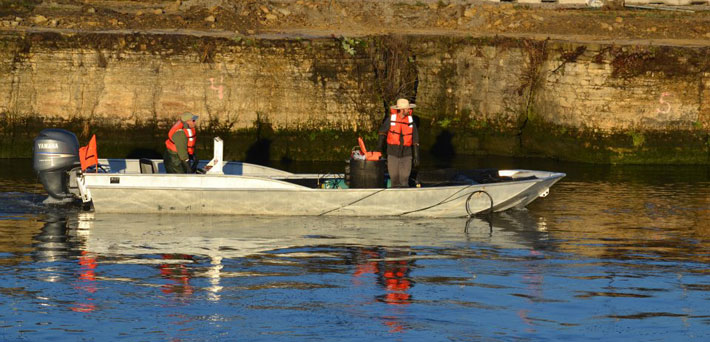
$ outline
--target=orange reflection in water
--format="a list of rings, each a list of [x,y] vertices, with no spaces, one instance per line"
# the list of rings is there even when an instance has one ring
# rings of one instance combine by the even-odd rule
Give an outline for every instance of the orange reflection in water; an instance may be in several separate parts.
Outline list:
[[[385,261],[385,270],[382,275],[387,293],[385,296],[385,302],[389,304],[401,305],[403,304],[411,304],[410,296],[407,292],[410,288],[412,284],[408,278],[409,270],[409,263],[405,260],[400,260],[396,261]]]
[[[80,271],[78,275],[77,284],[74,288],[82,292],[93,294],[97,292],[96,279],[96,275],[95,271],[97,267],[97,263],[96,258],[93,254],[86,251],[81,251],[81,255],[78,259],[78,263],[80,267]],[[77,312],[91,312],[96,310],[96,306],[90,302],[94,300],[90,295],[85,296],[86,303],[75,303],[71,310]]]
[[[190,296],[194,293],[194,289],[190,284],[191,275],[188,269],[185,265],[185,263],[164,263],[159,266],[161,276],[172,281],[172,283],[162,285],[162,292],[166,294],[174,294],[185,297]],[[162,257],[165,260],[193,260],[193,257],[189,255],[177,254],[163,254]]]
[[[376,298],[379,301],[391,305],[397,306],[401,310],[407,307],[412,302],[412,298],[409,292],[413,284],[409,277],[413,260],[408,260],[396,259],[409,255],[409,252],[393,251],[378,248],[376,249],[361,249],[357,251],[356,260],[362,260],[355,265],[355,271],[353,274],[353,283],[356,285],[362,285],[360,278],[367,274],[373,274],[377,276],[377,283],[385,289],[385,294]],[[387,326],[390,333],[400,333],[405,331],[406,323],[401,318],[405,312],[400,315],[396,316],[389,315],[384,317],[384,324]]]

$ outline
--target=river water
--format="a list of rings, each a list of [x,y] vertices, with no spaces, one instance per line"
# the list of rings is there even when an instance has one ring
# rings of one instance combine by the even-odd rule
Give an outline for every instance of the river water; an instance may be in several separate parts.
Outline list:
[[[526,209],[470,219],[423,220],[347,218],[265,217],[105,215],[42,206],[43,191],[31,169],[30,160],[0,160],[0,340],[179,341],[409,340],[414,341],[710,341],[710,168],[703,166],[602,166],[538,160],[458,158],[454,167],[530,168],[566,172],[568,176]],[[315,171],[325,165],[289,165],[291,169]]]

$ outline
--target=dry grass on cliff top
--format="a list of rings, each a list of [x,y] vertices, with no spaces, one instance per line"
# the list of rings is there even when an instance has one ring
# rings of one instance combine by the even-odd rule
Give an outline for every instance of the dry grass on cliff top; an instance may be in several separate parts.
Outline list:
[[[388,34],[465,35],[497,35],[518,36],[543,39],[549,37],[568,41],[662,40],[671,44],[710,45],[710,12],[707,7],[685,6],[696,12],[622,9],[618,10],[563,7],[556,5],[527,5],[454,0],[382,1],[281,0],[277,1],[172,0],[168,1],[152,0],[0,0],[0,30],[56,30],[65,32],[119,30],[127,31],[174,30],[179,34],[218,35],[245,35],[278,34],[282,36],[354,36]]]

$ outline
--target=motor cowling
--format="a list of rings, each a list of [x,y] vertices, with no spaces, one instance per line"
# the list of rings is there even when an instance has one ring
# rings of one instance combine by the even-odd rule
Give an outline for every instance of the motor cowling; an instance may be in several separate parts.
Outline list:
[[[33,152],[33,167],[46,191],[47,191],[51,199],[58,201],[65,201],[73,197],[72,193],[69,190],[69,180],[70,176],[69,171],[80,165],[79,156],[79,143],[75,134],[65,129],[43,129],[38,136],[34,139]]]

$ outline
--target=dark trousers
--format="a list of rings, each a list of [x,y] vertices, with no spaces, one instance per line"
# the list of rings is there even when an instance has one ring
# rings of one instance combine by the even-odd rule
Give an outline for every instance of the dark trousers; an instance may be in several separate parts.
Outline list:
[[[397,157],[393,155],[388,155],[387,160],[387,166],[391,182],[391,187],[409,187],[409,177],[411,172],[412,164],[412,156]]]
[[[185,163],[180,160],[177,154],[169,150],[167,150],[164,155],[164,166],[167,173],[180,173],[182,174],[189,173],[189,170],[185,167]]]

